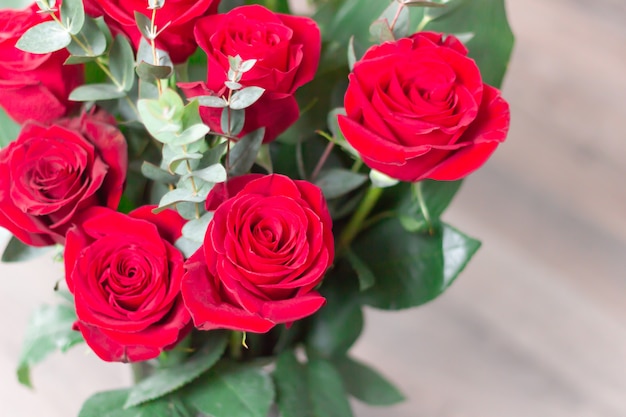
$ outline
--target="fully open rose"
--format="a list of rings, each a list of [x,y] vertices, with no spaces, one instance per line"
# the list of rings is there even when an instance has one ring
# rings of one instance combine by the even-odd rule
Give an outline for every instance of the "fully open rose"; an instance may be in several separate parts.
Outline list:
[[[127,147],[125,139],[116,126],[112,116],[101,111],[61,120],[48,127],[33,122],[24,126],[16,140],[0,151],[0,226],[4,227],[25,243],[34,246],[42,246],[64,242],[65,234],[77,212],[88,207],[98,205],[117,208],[123,191],[127,167]]]
[[[220,328],[256,332],[266,332],[279,323],[289,323],[312,314],[324,304],[325,300],[314,289],[321,281],[334,256],[332,222],[320,189],[306,181],[294,181],[283,175],[249,175],[229,181],[228,186],[217,186],[208,197],[207,208],[216,211],[205,236],[204,245],[186,262],[186,272],[182,286],[183,297],[197,328],[205,330]]]
[[[321,37],[319,29],[313,20],[305,17],[277,14],[261,6],[252,5],[235,8],[228,13],[210,16],[199,21],[195,29],[196,40],[208,57],[208,71],[206,83],[187,83],[181,85],[187,97],[212,94],[225,95],[227,91],[224,85],[227,77],[229,67],[228,56],[240,56],[243,60],[254,59],[258,60],[251,71],[244,73],[240,83],[244,86],[258,86],[266,89],[260,100],[246,110],[243,135],[262,126],[266,128],[264,141],[268,142],[274,139],[296,121],[299,115],[299,109],[294,94],[297,88],[312,80],[317,69],[321,47]],[[202,107],[201,114],[204,121],[214,130],[221,132],[220,121],[221,109]]]
[[[80,223],[68,232],[65,253],[66,280],[70,291],[74,294],[77,317],[76,327],[81,331],[87,343],[101,359],[108,361],[139,361],[157,357],[163,350],[176,344],[189,330],[190,317],[185,308],[180,295],[180,284],[183,274],[183,255],[172,245],[180,236],[184,220],[174,211],[166,210],[156,215],[152,214],[153,206],[145,206],[125,215],[106,208],[95,207],[85,211],[76,219]]]
[[[69,92],[83,83],[83,65],[62,65],[69,55],[66,50],[45,54],[31,54],[19,50],[15,46],[20,37],[30,28],[38,24],[51,19],[44,14],[36,12],[40,9],[35,4],[23,10],[0,10],[0,80],[0,106],[15,120],[20,123],[30,119],[45,123],[65,115],[75,104],[68,101]]]
[[[339,116],[339,125],[348,142],[358,151],[367,165],[394,178],[406,181],[417,181],[428,178],[438,180],[456,180],[464,177],[481,166],[505,138],[509,127],[509,108],[496,89],[483,83],[479,70],[474,61],[466,56],[468,51],[456,37],[422,31],[408,38],[371,47],[354,67],[345,98],[346,116]]]
[[[174,63],[182,63],[198,49],[193,37],[193,30],[196,20],[201,17],[216,13],[220,0],[166,0],[162,8],[156,10],[155,19],[157,30],[162,31],[157,37],[156,42],[158,47],[168,52]],[[152,11],[148,9],[150,2],[146,0],[85,0],[86,11],[93,16],[104,15],[107,22],[113,29],[121,31],[127,35],[137,48],[142,37],[135,20],[135,12],[141,13],[151,19]]]

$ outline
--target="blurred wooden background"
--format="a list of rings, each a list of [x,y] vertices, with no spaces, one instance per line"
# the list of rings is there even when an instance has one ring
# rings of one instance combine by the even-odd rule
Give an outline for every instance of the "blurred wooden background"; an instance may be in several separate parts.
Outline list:
[[[508,0],[508,13],[518,40],[503,91],[512,108],[512,129],[509,138],[486,167],[469,179],[446,215],[449,222],[484,241],[484,247],[447,294],[427,306],[400,313],[367,312],[367,330],[354,350],[355,356],[376,366],[403,389],[409,401],[396,407],[372,409],[355,403],[357,417],[626,417],[626,173],[626,2],[622,0]],[[103,364],[82,346],[34,368],[34,393],[17,385],[14,374],[27,318],[37,304],[50,299],[55,279],[62,277],[61,267],[43,259],[27,266],[0,265],[0,404],[5,416],[75,417],[82,402],[96,390],[119,387],[129,382],[129,371],[122,365]]]

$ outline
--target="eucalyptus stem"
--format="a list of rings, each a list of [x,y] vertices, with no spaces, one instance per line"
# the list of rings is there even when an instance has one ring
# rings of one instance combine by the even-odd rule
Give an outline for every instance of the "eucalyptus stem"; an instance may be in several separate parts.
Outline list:
[[[338,251],[340,252],[348,248],[354,239],[362,229],[363,222],[364,222],[378,201],[383,192],[383,188],[381,188],[370,186],[365,196],[357,209],[339,237]]]
[[[423,193],[423,183],[421,181],[413,184],[413,188],[420,207],[421,212],[428,227],[429,234],[434,236],[434,229],[429,210],[426,203]]]
[[[311,175],[310,180],[312,183],[316,180],[322,169],[324,165],[331,153],[335,145],[334,141],[329,141],[324,151],[314,169]]]

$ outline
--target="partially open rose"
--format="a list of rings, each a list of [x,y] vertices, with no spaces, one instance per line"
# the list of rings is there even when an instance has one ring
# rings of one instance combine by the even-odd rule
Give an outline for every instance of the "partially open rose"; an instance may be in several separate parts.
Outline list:
[[[321,35],[316,23],[310,18],[273,13],[262,6],[253,5],[236,8],[225,14],[220,14],[207,17],[198,22],[195,29],[195,36],[199,46],[207,53],[208,61],[207,83],[188,83],[180,85],[188,97],[214,94],[223,95],[227,92],[224,86],[229,68],[228,56],[240,56],[243,60],[254,59],[258,60],[252,69],[244,74],[240,83],[245,86],[258,86],[264,88],[265,92],[259,101],[246,110],[244,129],[242,135],[263,126],[266,130],[264,141],[268,142],[274,139],[296,121],[299,115],[299,110],[294,94],[297,88],[312,80],[317,69],[321,48]],[[201,114],[204,121],[214,130],[221,132],[220,123],[221,110],[202,107]]]
[[[180,296],[180,284],[183,274],[183,256],[172,244],[181,236],[181,229],[185,222],[176,212],[168,209],[154,216],[151,210],[155,207],[145,206],[125,215],[106,208],[96,207],[83,211],[76,220],[78,224],[69,230],[64,254],[67,284],[74,297],[78,320],[75,325],[82,333],[87,343],[102,360],[130,362],[156,358],[163,350],[173,346],[188,332],[190,319]]]
[[[480,167],[506,137],[509,126],[509,107],[497,89],[483,83],[480,72],[474,61],[466,56],[468,51],[456,37],[422,31],[408,38],[371,47],[355,65],[345,97],[346,116],[339,116],[339,125],[346,139],[359,153],[367,165],[394,178],[406,181],[417,181],[428,178],[438,180],[456,180],[464,177]]]
[[[0,151],[0,226],[4,227],[25,243],[34,246],[42,246],[64,242],[67,229],[71,226],[73,218],[78,211],[93,206],[104,206],[117,209],[123,190],[127,167],[127,145],[125,139],[116,126],[115,119],[103,111],[84,114],[74,118],[60,119],[50,126],[45,126],[32,122],[25,125],[16,140]]]
[[[0,9],[0,78],[0,105],[15,121],[22,123],[30,119],[45,123],[66,115],[76,104],[68,101],[69,92],[84,82],[83,70],[83,65],[62,65],[69,56],[66,49],[48,54],[32,54],[19,50],[15,46],[20,37],[30,28],[51,18],[45,14],[38,13],[39,7],[35,4],[23,10]]]
[[[207,198],[208,209],[215,211],[202,247],[186,262],[186,272],[182,285],[182,295],[197,328],[204,330],[220,328],[254,332],[266,332],[279,323],[289,323],[311,315],[326,302],[314,289],[321,281],[334,256],[332,222],[320,189],[306,181],[294,181],[283,175],[248,175],[235,178],[226,185],[218,185]]]

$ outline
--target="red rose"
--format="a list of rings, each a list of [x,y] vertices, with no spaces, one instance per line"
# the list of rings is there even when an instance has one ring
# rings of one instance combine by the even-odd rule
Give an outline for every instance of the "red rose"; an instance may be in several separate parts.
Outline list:
[[[95,205],[101,205],[116,208],[120,200],[125,180],[127,165],[127,146],[124,137],[115,126],[115,120],[103,111],[93,114],[85,114],[80,117],[59,120],[53,125],[48,127],[32,122],[25,125],[17,139],[0,152],[0,226],[4,227],[25,243],[34,246],[42,246],[64,242],[64,237],[77,211]]]
[[[169,53],[173,62],[177,64],[186,61],[188,57],[194,53],[197,47],[193,37],[193,30],[196,20],[201,17],[216,13],[220,0],[167,0],[162,8],[156,11],[156,22],[157,30],[163,30],[156,39],[157,46]],[[99,9],[105,17],[106,22],[115,30],[121,31],[129,37],[137,49],[142,36],[135,21],[135,12],[139,12],[151,19],[152,11],[148,9],[149,0],[86,0],[86,10],[92,16],[98,16],[97,10]]]
[[[45,14],[37,13],[39,8],[35,4],[23,10],[0,10],[0,88],[0,105],[18,124],[30,119],[45,123],[65,115],[75,104],[68,101],[69,92],[84,82],[83,65],[62,65],[69,55],[65,50],[47,54],[31,54],[19,50],[15,46],[20,37],[30,28],[51,18]]]
[[[240,56],[243,60],[254,59],[259,60],[249,72],[244,73],[240,83],[244,86],[258,86],[264,88],[265,92],[259,101],[246,110],[246,118],[242,136],[260,127],[266,127],[264,142],[268,142],[274,139],[296,121],[299,115],[298,105],[293,95],[297,88],[312,80],[317,69],[321,47],[321,36],[317,24],[310,18],[273,13],[269,10],[259,5],[237,7],[226,14],[212,15],[201,20],[196,24],[195,35],[198,44],[208,55],[208,71],[206,83],[187,83],[181,85],[187,97],[212,94],[225,95],[227,91],[224,85],[229,67],[228,56]],[[202,107],[201,112],[203,119],[213,130],[221,132],[220,123],[221,110]]]
[[[131,362],[155,358],[165,349],[172,347],[190,331],[190,318],[180,295],[180,284],[183,274],[184,257],[172,244],[181,236],[181,229],[185,222],[175,211],[166,210],[154,216],[151,211],[154,207],[144,206],[126,215],[101,207],[94,207],[82,212],[78,217],[79,225],[71,228],[67,234],[67,242],[64,255],[67,285],[74,295],[77,319],[75,326],[83,335],[87,343],[102,360]]]
[[[313,314],[326,302],[314,289],[321,281],[334,256],[332,222],[320,189],[306,181],[294,181],[283,175],[249,175],[237,178],[214,188],[208,198],[209,208],[217,207],[206,234],[203,246],[186,262],[182,288],[183,298],[196,326],[203,330],[222,328],[255,332],[266,332],[279,323],[289,323]]]
[[[444,38],[442,34],[422,32],[407,38],[371,47],[354,67],[345,97],[346,116],[339,116],[339,125],[348,142],[360,153],[363,160],[368,166],[399,180],[416,181],[428,178],[438,180],[456,180],[464,177],[480,167],[505,138],[508,130],[510,117],[508,103],[502,99],[498,90],[483,83],[479,70],[474,61],[466,56],[467,50],[458,39],[450,35]]]

